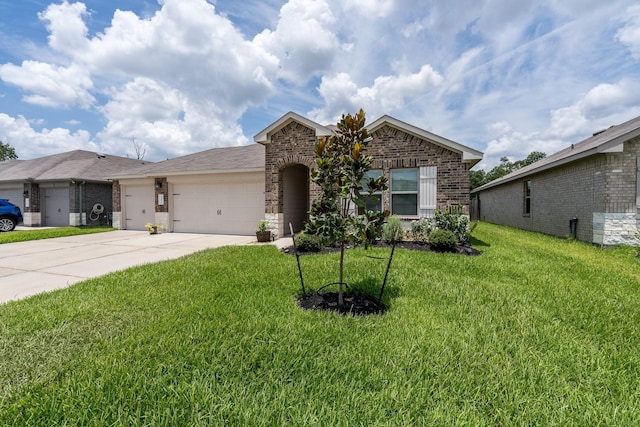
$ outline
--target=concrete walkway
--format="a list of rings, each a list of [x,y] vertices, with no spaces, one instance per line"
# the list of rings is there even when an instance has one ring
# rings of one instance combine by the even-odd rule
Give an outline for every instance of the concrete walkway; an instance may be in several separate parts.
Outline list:
[[[240,236],[176,233],[167,233],[152,235],[145,231],[118,231],[6,244],[0,245],[0,303],[24,298],[36,294],[66,287],[80,281],[138,265],[177,258],[203,249],[231,245],[257,244],[254,236]],[[281,239],[275,242],[279,246],[287,246],[291,239]]]

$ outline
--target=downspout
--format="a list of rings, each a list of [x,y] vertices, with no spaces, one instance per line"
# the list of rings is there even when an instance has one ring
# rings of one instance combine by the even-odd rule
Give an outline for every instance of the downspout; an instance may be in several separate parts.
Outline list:
[[[85,185],[86,181],[82,181],[79,185],[79,202],[80,226],[84,226],[83,213],[83,186]]]

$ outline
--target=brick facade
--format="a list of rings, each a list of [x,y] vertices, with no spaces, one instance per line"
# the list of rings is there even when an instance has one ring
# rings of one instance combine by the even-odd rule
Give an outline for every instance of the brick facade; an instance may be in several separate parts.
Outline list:
[[[283,212],[283,181],[282,172],[287,166],[299,164],[312,168],[315,162],[314,147],[317,138],[314,130],[294,121],[285,126],[272,136],[270,144],[266,144],[265,155],[265,212],[272,214]],[[310,188],[310,198],[318,195],[318,189]]]
[[[117,179],[112,182],[112,194],[113,208],[113,212],[120,212],[122,211],[121,202],[121,188],[120,183]]]
[[[591,241],[593,233],[592,216],[594,209],[599,210],[604,208],[604,198],[596,195],[604,193],[605,188],[604,175],[601,171],[606,162],[605,154],[572,163],[486,190],[479,195],[480,205],[480,220],[567,238],[570,234],[569,221],[573,218],[578,218],[577,239]],[[524,184],[528,179],[531,183],[531,205],[530,214],[524,213]]]
[[[373,169],[382,169],[384,175],[390,180],[391,170],[399,168],[416,168],[424,166],[437,166],[437,209],[443,209],[450,206],[461,206],[464,213],[468,214],[470,178],[468,165],[462,162],[462,155],[393,127],[386,125],[372,132],[373,139],[367,147],[367,154],[373,156],[374,160]],[[390,209],[390,192],[383,192],[383,209]]]
[[[577,218],[576,238],[581,240],[603,245],[624,244],[638,244],[632,235],[639,230],[640,214],[638,203],[638,159],[640,155],[640,136],[624,143],[623,152],[596,154],[497,186],[480,191],[479,198],[481,220],[562,237],[570,236],[570,219]],[[524,184],[528,179],[531,183],[531,211],[528,216],[523,210]]]
[[[469,200],[469,165],[463,161],[461,154],[392,126],[384,125],[372,131],[372,141],[367,145],[366,153],[374,158],[373,169],[380,169],[389,180],[392,169],[403,168],[418,168],[424,166],[437,166],[437,208],[442,209],[451,206],[461,206],[463,212],[468,214]],[[314,146],[318,138],[314,129],[296,121],[291,121],[270,135],[270,140],[266,143],[265,164],[265,207],[267,219],[271,222],[275,232],[280,234],[285,232],[282,216],[284,209],[283,172],[288,166],[303,165],[312,170],[315,164]],[[319,196],[319,188],[310,182],[309,195],[310,201]],[[390,209],[390,191],[384,191],[382,199],[383,209]]]
[[[166,177],[161,178],[154,178],[155,196],[155,213],[169,213],[169,203],[168,182]],[[159,204],[161,197],[163,201],[163,205]]]
[[[36,227],[41,225],[42,223],[40,191],[40,187],[38,183],[32,182],[28,182],[23,184],[24,191],[28,191],[29,205],[27,208],[26,203],[23,204],[24,208],[23,215],[23,222],[25,226],[31,226]]]

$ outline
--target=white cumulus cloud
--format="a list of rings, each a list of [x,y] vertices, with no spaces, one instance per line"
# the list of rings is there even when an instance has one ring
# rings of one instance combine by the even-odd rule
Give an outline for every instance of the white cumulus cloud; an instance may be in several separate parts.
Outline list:
[[[625,25],[616,33],[617,40],[627,46],[635,59],[640,60],[640,6],[636,5],[637,6],[630,7],[627,11],[627,17]]]
[[[89,133],[85,131],[72,132],[68,129],[62,128],[43,128],[39,130],[34,129],[30,122],[23,116],[13,117],[0,112],[0,140],[11,145],[15,149],[19,159],[29,159],[58,153],[75,149],[80,149],[94,151],[99,151],[99,146],[91,141]]]
[[[276,56],[280,62],[279,76],[299,84],[303,84],[313,76],[330,69],[333,57],[339,53],[340,45],[338,38],[331,30],[336,19],[325,0],[291,0],[281,8],[279,21],[274,31],[266,29],[254,38],[254,43]]]
[[[93,83],[87,70],[75,64],[71,64],[69,67],[59,66],[47,63],[28,60],[18,66],[11,64],[0,65],[0,78],[7,83],[17,86],[31,94],[23,96],[24,101],[33,104],[50,107],[69,107],[77,105],[86,108],[90,107],[96,100],[90,92],[93,87]]]
[[[323,77],[318,90],[324,101],[326,106],[322,108],[315,109],[310,113],[313,118],[321,123],[333,123],[343,112],[354,112],[363,107],[370,117],[377,117],[386,114],[390,114],[406,105],[408,99],[415,97],[422,97],[427,92],[442,83],[443,77],[429,65],[423,65],[418,72],[377,77],[371,86],[365,86],[359,87],[350,77],[347,73],[339,73],[332,77]]]

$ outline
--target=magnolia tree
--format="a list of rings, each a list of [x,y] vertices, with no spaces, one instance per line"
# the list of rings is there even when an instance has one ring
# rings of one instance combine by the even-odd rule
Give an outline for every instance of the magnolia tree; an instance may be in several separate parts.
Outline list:
[[[344,305],[344,257],[345,247],[349,245],[366,245],[381,235],[382,227],[389,212],[374,212],[366,209],[365,197],[374,198],[373,193],[387,189],[387,179],[383,176],[365,180],[366,173],[371,169],[372,157],[364,154],[366,146],[371,140],[365,127],[365,112],[361,109],[356,115],[343,115],[337,126],[336,135],[321,138],[315,145],[316,165],[311,174],[311,180],[320,187],[321,196],[313,201],[310,212],[310,218],[305,231],[321,238],[324,244],[339,245],[340,249],[339,280],[339,305]]]

